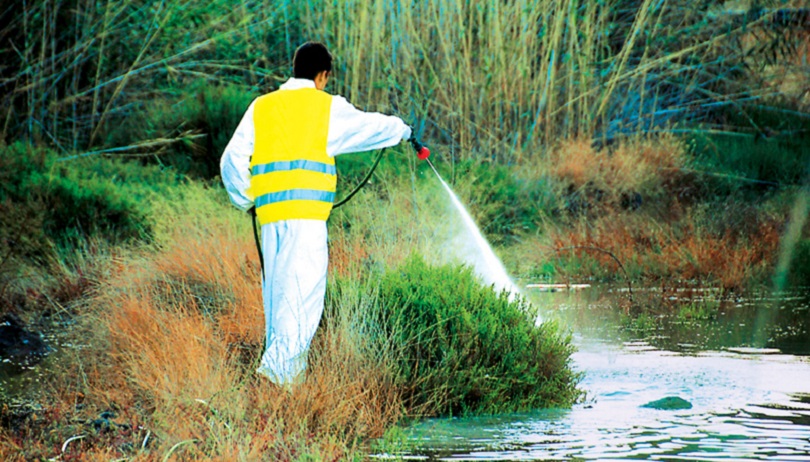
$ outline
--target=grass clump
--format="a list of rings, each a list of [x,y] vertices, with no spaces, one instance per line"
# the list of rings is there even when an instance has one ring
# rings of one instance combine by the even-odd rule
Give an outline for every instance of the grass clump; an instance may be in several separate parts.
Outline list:
[[[43,459],[54,456],[54,449],[75,434],[87,434],[80,444],[72,445],[68,456],[86,459],[111,459],[127,457],[161,460],[170,456],[185,460],[357,460],[363,441],[379,436],[400,417],[402,407],[383,353],[368,352],[363,341],[370,298],[362,294],[363,287],[344,286],[343,294],[330,298],[332,306],[312,347],[306,382],[289,394],[255,373],[264,335],[260,275],[247,215],[231,210],[221,192],[192,181],[181,190],[150,208],[155,244],[116,260],[77,314],[74,334],[86,347],[68,352],[53,374],[45,407],[54,411],[43,426],[0,429],[0,459]],[[111,410],[115,424],[105,432],[93,432],[92,422]],[[149,444],[142,446],[148,434]]]
[[[384,322],[392,344],[398,346],[401,359],[397,378],[409,406],[429,414],[456,414],[508,412],[544,407],[569,405],[577,401],[581,392],[576,387],[579,377],[570,367],[572,348],[569,338],[559,333],[556,326],[550,323],[537,324],[537,312],[521,299],[510,301],[507,293],[496,293],[491,288],[482,286],[468,267],[451,265],[431,267],[421,257],[411,256],[401,267],[386,273],[379,288]]]
[[[684,145],[676,136],[662,135],[657,137],[641,138],[621,141],[608,148],[597,149],[589,140],[575,140],[562,142],[549,153],[547,160],[549,165],[547,174],[560,191],[565,210],[569,215],[582,216],[597,216],[617,210],[635,210],[647,202],[659,201],[678,192],[674,190],[684,183],[683,170],[689,163]]]
[[[0,144],[0,226],[0,313],[15,312],[27,319],[35,320],[54,311],[64,312],[64,306],[81,297],[92,285],[95,272],[104,266],[109,254],[118,254],[135,243],[153,238],[153,226],[150,217],[153,200],[181,187],[184,181],[179,175],[158,167],[144,167],[135,163],[97,157],[90,157],[61,161],[53,151],[17,142],[11,145]]]
[[[3,221],[0,237],[14,241],[25,242],[26,257],[41,255],[49,248],[48,239],[58,244],[77,238],[100,237],[115,241],[147,237],[151,231],[147,220],[149,199],[157,194],[162,194],[183,183],[182,177],[157,167],[144,168],[137,164],[97,157],[81,158],[60,162],[56,154],[49,150],[30,147],[22,143],[16,143],[9,146],[0,146],[0,210],[21,219],[18,221]]]

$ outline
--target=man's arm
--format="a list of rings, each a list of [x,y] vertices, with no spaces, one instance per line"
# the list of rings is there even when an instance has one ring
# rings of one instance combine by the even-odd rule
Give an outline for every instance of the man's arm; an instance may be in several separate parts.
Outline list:
[[[250,184],[251,177],[249,167],[254,146],[255,130],[253,121],[254,103],[250,104],[235,132],[225,149],[220,162],[222,180],[233,204],[242,211],[246,211],[253,207],[253,200],[247,194]]]
[[[344,98],[336,95],[332,99],[329,129],[327,143],[327,154],[333,157],[340,154],[372,150],[396,145],[402,140],[408,140],[411,135],[411,128],[399,118],[378,113],[369,113],[361,111],[356,108]]]

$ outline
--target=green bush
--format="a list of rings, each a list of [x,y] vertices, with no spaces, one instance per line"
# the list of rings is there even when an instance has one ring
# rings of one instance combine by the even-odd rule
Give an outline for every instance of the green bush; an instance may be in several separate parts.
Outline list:
[[[797,243],[796,247],[793,251],[793,255],[789,275],[790,284],[796,287],[807,288],[810,284],[810,239],[803,239]]]
[[[709,133],[693,136],[692,144],[699,169],[730,177],[717,177],[706,179],[719,184],[721,192],[733,187],[751,189],[772,188],[779,185],[800,184],[806,177],[810,163],[810,117],[794,110],[763,106],[736,111],[729,110],[719,116],[726,127],[754,134],[735,133],[731,134]]]
[[[59,243],[91,236],[101,237],[111,241],[135,239],[148,237],[150,233],[147,216],[149,198],[184,182],[177,174],[155,167],[143,167],[135,163],[97,157],[91,157],[60,161],[53,152],[28,146],[22,143],[16,143],[10,146],[0,146],[0,210],[5,218],[0,226],[0,238],[5,249],[12,249],[15,256],[30,259],[47,258],[52,248],[52,242]]]
[[[581,392],[576,388],[580,375],[571,370],[570,364],[573,348],[568,337],[560,334],[556,325],[548,322],[537,325],[537,312],[524,300],[510,301],[506,293],[496,293],[489,287],[482,286],[469,268],[462,266],[430,266],[420,257],[412,256],[398,269],[389,271],[383,276],[380,291],[383,324],[390,344],[397,345],[401,366],[397,372],[397,382],[403,389],[409,407],[428,413],[445,414],[492,413],[518,411],[553,406],[569,406],[580,398]]]

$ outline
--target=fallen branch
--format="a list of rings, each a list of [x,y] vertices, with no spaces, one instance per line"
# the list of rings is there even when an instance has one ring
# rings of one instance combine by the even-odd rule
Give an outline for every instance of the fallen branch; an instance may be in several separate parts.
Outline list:
[[[599,247],[593,246],[570,246],[559,248],[554,248],[555,252],[559,253],[566,250],[587,250],[598,251],[608,255],[616,262],[624,274],[627,281],[628,286],[628,290],[631,301],[633,297],[631,280],[624,266],[615,254],[605,249]]]

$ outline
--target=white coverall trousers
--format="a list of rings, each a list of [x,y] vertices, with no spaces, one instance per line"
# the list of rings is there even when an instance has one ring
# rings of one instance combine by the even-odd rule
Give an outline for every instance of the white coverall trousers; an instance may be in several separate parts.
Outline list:
[[[263,300],[266,329],[266,347],[257,371],[280,385],[301,381],[307,364],[307,351],[318,326],[323,311],[327,277],[328,252],[327,243],[327,229],[325,221],[296,219],[264,224],[261,229],[265,271],[263,283]]]

